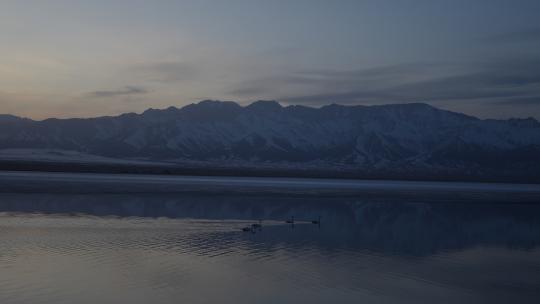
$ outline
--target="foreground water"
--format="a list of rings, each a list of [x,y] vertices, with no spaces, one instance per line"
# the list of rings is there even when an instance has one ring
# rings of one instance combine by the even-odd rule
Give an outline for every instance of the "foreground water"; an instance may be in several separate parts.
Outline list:
[[[539,303],[540,296],[540,205],[532,204],[426,200],[421,201],[377,198],[288,198],[227,195],[146,195],[0,194],[0,303],[356,303]],[[241,228],[261,221],[263,228],[244,233]],[[283,222],[293,216],[295,220],[294,226]],[[321,225],[312,224],[320,215]]]

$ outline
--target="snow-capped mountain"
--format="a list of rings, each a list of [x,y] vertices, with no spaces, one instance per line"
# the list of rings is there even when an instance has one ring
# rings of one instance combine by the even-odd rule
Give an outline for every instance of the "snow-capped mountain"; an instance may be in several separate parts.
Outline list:
[[[233,102],[204,101],[179,108],[172,107],[161,110],[150,109],[141,114],[129,113],[114,117],[102,117],[86,119],[51,119],[36,121],[0,114],[0,149],[51,149],[66,150],[107,157],[178,161],[201,161],[218,164],[244,164],[248,166],[275,164],[282,166],[305,166],[340,169],[375,175],[410,174],[445,174],[477,176],[499,174],[511,176],[530,177],[535,181],[540,175],[540,123],[534,119],[484,120],[418,103],[377,106],[354,106],[330,105],[319,108],[299,106],[282,106],[274,101],[258,101],[244,107]]]

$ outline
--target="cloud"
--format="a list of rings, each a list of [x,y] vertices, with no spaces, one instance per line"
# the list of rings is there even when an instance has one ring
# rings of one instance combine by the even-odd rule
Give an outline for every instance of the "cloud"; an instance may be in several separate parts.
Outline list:
[[[377,89],[352,90],[344,92],[331,92],[320,94],[295,96],[282,98],[283,101],[290,103],[307,103],[316,105],[334,102],[350,104],[361,103],[415,102],[473,101],[478,100],[500,99],[504,97],[509,103],[513,100],[534,94],[540,94],[540,75],[493,75],[489,73],[473,73],[441,78]]]
[[[399,76],[408,75],[412,72],[426,71],[433,67],[440,67],[445,64],[421,63],[410,63],[408,64],[402,64],[383,66],[373,67],[364,69],[346,70],[310,70],[298,72],[297,74],[313,78],[326,79],[351,79],[362,80],[386,78],[391,78]]]
[[[509,100],[505,100],[498,102],[493,102],[494,105],[509,106],[518,106],[516,105],[525,106],[540,106],[540,95],[537,96],[517,98],[516,98]]]
[[[230,91],[230,93],[256,98],[255,94],[264,94],[264,97],[271,97],[290,104],[300,103],[315,106],[332,103],[353,104],[375,104],[409,102],[429,102],[449,105],[453,102],[487,104],[485,103],[536,104],[526,98],[532,96],[540,96],[540,58],[513,58],[507,57],[489,61],[458,64],[425,64],[421,63],[415,64],[388,66],[366,69],[340,71],[336,70],[301,71],[285,75],[251,80]]]
[[[124,87],[119,89],[113,90],[102,90],[90,92],[85,95],[96,98],[106,98],[120,96],[129,96],[134,95],[147,94],[148,90],[142,87],[138,86],[126,86]]]
[[[248,87],[242,88],[244,87],[238,87],[240,88],[233,89],[227,92],[229,94],[240,97],[244,97],[257,96],[264,95],[267,91],[267,89],[262,87],[259,88],[255,87]]]
[[[334,94],[340,100],[346,100],[357,92],[361,95],[370,95],[373,90],[385,88],[425,78],[435,73],[431,70],[444,68],[448,69],[452,65],[442,64],[418,63],[416,64],[406,64],[378,67],[365,69],[339,70],[320,69],[316,70],[302,70],[287,74],[252,79],[242,82],[226,92],[236,97],[242,97],[259,98],[265,96],[271,98],[284,97],[293,101],[292,97],[299,92],[309,92],[311,97],[322,99]],[[304,101],[303,97],[293,98],[299,102]]]
[[[128,72],[146,81],[169,84],[192,80],[199,75],[198,69],[192,64],[184,62],[156,62],[152,63],[148,63],[131,66],[127,68]]]

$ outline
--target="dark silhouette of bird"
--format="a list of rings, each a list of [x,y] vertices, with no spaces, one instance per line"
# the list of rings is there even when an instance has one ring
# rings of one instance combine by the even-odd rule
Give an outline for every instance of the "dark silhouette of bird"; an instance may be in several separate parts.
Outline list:
[[[294,216],[292,216],[290,220],[286,220],[286,223],[290,224],[294,224]]]
[[[262,227],[262,220],[259,220],[259,223],[252,224],[251,227],[254,229],[261,229]]]
[[[311,220],[312,224],[316,224],[320,225],[321,221],[321,216],[319,216],[317,220],[312,220],[312,222]]]
[[[243,227],[242,230],[244,232],[248,232],[252,231],[251,227]]]

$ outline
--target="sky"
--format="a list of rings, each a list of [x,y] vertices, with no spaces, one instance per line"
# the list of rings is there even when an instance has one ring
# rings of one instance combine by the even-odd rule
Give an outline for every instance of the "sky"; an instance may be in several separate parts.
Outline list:
[[[0,112],[38,119],[50,117],[90,117],[143,111],[148,108],[178,107],[206,99],[231,100],[246,104],[259,99],[276,100],[284,105],[297,104],[316,107],[327,104],[366,105],[419,102],[484,118],[540,117],[540,0],[310,0],[144,1],[96,0],[90,1],[0,0]]]

